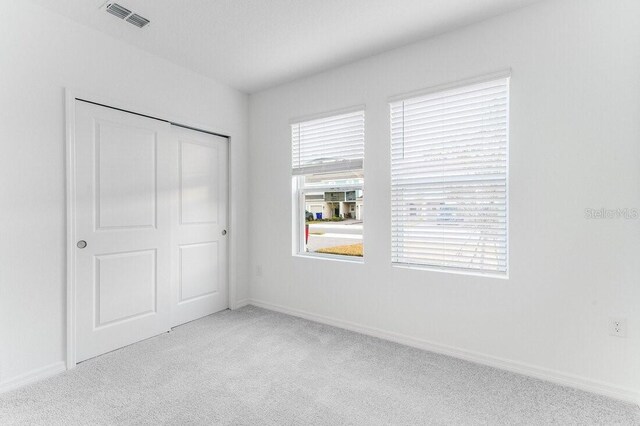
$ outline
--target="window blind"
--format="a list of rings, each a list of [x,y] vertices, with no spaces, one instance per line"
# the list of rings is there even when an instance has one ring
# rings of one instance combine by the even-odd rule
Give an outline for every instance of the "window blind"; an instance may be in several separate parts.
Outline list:
[[[508,249],[507,177],[508,147],[508,77],[496,80],[468,85],[397,102],[390,103],[391,125],[392,240],[392,262],[396,264],[418,265],[489,273],[506,274]]]
[[[297,123],[291,125],[292,139],[292,169],[294,175],[335,172],[349,170],[362,169],[364,154],[364,112],[363,110]]]

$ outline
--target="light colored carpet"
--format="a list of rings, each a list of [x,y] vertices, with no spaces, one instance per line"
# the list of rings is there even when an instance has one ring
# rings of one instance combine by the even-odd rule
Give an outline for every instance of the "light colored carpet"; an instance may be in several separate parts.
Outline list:
[[[560,386],[261,309],[249,306],[237,311],[225,311],[177,328],[171,332],[82,363],[74,370],[16,391],[0,395],[0,425],[172,424],[299,425],[475,424],[640,425],[640,410],[636,406]]]

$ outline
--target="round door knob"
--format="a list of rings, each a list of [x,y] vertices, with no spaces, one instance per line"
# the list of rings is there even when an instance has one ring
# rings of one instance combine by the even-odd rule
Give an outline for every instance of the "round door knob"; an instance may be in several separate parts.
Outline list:
[[[223,230],[222,233],[223,236],[227,234],[227,230]]]
[[[83,249],[87,246],[87,242],[83,240],[81,240],[77,242],[77,247],[81,249]]]

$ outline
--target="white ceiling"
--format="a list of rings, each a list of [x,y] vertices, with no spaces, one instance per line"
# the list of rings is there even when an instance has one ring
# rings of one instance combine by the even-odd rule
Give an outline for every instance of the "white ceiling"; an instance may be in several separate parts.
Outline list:
[[[143,29],[139,29],[105,12],[103,6],[106,0],[31,0],[38,4],[178,64],[246,92],[250,93],[375,54],[533,3],[538,0],[186,0],[114,0],[119,4],[149,19],[152,23]]]

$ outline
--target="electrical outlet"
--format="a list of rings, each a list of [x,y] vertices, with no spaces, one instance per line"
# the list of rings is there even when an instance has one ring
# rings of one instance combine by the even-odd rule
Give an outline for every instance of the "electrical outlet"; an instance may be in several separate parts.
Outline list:
[[[255,273],[256,277],[262,277],[263,273],[262,266],[258,265],[259,266],[255,266]]]
[[[610,335],[612,336],[626,338],[627,336],[627,322],[626,318],[610,318],[609,331]]]

